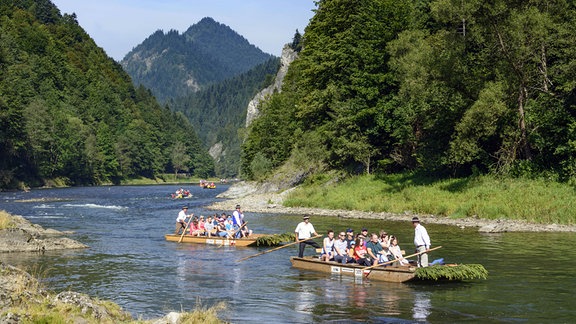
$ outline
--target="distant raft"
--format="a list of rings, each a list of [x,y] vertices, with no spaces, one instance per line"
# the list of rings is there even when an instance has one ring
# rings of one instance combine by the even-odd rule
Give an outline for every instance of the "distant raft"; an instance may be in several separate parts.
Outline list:
[[[166,234],[164,238],[168,241],[187,243],[206,244],[210,245],[227,246],[247,247],[266,246],[276,246],[282,243],[290,240],[294,240],[294,234],[253,234],[248,237],[231,239],[214,236],[209,237],[205,236],[198,236],[186,234],[184,235]]]

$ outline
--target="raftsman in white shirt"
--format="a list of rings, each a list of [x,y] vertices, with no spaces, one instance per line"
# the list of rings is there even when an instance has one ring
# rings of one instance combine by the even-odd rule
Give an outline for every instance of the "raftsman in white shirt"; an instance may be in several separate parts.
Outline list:
[[[424,246],[429,249],[431,245],[430,238],[425,227],[420,224],[418,224],[415,228],[415,230],[414,243],[416,247],[420,246]]]

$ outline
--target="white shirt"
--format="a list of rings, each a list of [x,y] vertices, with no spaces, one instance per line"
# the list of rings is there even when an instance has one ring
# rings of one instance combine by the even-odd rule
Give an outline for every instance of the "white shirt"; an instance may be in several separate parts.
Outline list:
[[[186,212],[185,210],[181,210],[179,213],[177,219],[176,217],[176,222],[184,222],[187,217]]]
[[[334,241],[334,246],[336,250],[337,254],[339,252],[340,255],[347,255],[347,251],[346,253],[347,247],[347,241],[345,240],[336,239],[335,243]]]
[[[425,227],[420,224],[418,224],[415,228],[415,230],[414,243],[416,247],[423,245],[427,248],[430,248],[431,245],[430,238]]]
[[[303,221],[298,224],[295,230],[295,234],[296,232],[299,240],[306,239],[307,239],[313,236],[311,235],[316,232],[313,226],[310,222],[307,223]]]

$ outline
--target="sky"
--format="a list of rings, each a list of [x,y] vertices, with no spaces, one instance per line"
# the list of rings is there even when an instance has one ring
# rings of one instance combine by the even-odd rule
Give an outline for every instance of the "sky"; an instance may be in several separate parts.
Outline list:
[[[157,30],[169,31],[173,29],[182,33],[205,17],[210,17],[220,23],[226,25],[263,51],[280,57],[283,45],[291,42],[297,29],[302,35],[313,14],[314,0],[90,0],[52,0],[62,14],[75,14],[80,25],[109,56],[119,61],[129,52]]]

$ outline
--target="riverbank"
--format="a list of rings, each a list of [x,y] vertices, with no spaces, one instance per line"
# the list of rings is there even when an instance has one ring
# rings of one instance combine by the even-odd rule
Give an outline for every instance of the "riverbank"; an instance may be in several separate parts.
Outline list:
[[[283,191],[254,183],[250,182],[239,182],[231,186],[226,192],[222,193],[218,197],[226,200],[215,203],[207,208],[215,210],[234,210],[236,204],[240,204],[243,211],[252,212],[284,214],[303,214],[329,216],[345,218],[370,219],[376,219],[388,221],[401,221],[410,222],[413,216],[418,216],[423,223],[448,225],[463,228],[475,227],[480,232],[488,233],[511,232],[576,232],[576,226],[572,225],[548,224],[538,224],[517,220],[502,219],[490,220],[475,217],[463,218],[451,218],[433,215],[417,214],[407,212],[403,214],[399,214],[384,212],[368,212],[349,210],[339,210],[302,207],[286,207],[282,204],[286,197],[294,188]]]
[[[54,293],[47,290],[38,279],[26,271],[0,261],[0,323],[40,322],[53,323],[145,323],[157,324],[180,323],[221,323],[217,316],[220,311],[227,307],[222,303],[209,308],[200,307],[190,312],[171,312],[161,319],[145,320],[135,319],[118,305],[112,302],[91,297],[85,294],[69,291]],[[43,253],[47,251],[88,248],[88,246],[66,237],[68,233],[46,228],[30,222],[23,217],[0,210],[0,253]]]

